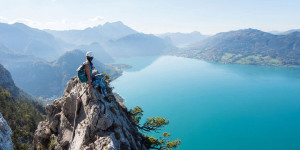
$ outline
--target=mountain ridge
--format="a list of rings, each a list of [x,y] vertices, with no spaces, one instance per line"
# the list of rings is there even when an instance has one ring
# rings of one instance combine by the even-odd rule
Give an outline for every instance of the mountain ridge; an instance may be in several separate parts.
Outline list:
[[[136,33],[138,32],[125,25],[122,22],[118,21],[119,22],[106,23],[103,25],[99,25],[94,27],[90,27],[82,30],[65,30],[61,31],[49,30],[44,30],[47,32],[53,35],[58,38],[70,43],[77,45],[88,44],[95,42],[102,44],[109,40],[113,39],[117,39],[127,35]]]
[[[106,49],[98,43],[96,42],[94,42],[88,45],[86,44],[77,46],[76,49],[85,50],[85,51],[89,51],[93,50],[94,56],[96,58],[102,62],[103,63],[111,63],[115,61],[113,57],[112,59],[112,56],[108,53]]]
[[[164,54],[167,52],[177,50],[177,48],[164,40],[152,34],[137,33],[135,34],[131,34],[129,35],[116,40],[110,40],[104,47],[109,51],[107,51],[111,56],[119,58],[125,57],[144,56],[156,56]]]
[[[300,67],[300,33],[294,32],[290,34],[284,35],[276,35],[258,30],[249,28],[251,29],[243,29],[234,31],[226,32],[219,33],[178,52],[177,55],[192,58],[196,58],[214,62],[227,63],[245,64],[252,65],[260,65],[283,66],[289,66],[291,67],[296,66]]]
[[[38,29],[32,28],[22,23],[16,23],[12,24],[0,23],[0,43],[6,47],[10,49],[10,52],[17,52],[29,55],[34,55],[44,59],[50,60],[53,59],[63,53],[64,50],[70,46],[69,44],[62,41],[56,38],[50,34],[44,31]],[[19,44],[16,44],[16,40],[17,42]]]
[[[189,45],[200,41],[205,39],[205,38],[209,37],[208,35],[204,35],[197,31],[192,31],[194,32],[186,33],[179,33],[181,32],[169,33],[159,34],[158,37],[160,37],[168,41],[169,41],[176,46],[180,48],[183,48]]]
[[[84,52],[80,50],[71,50],[73,51],[68,51],[55,60],[50,62],[43,60],[23,61],[7,62],[3,61],[5,66],[11,73],[14,79],[16,84],[21,87],[27,92],[37,97],[46,98],[50,98],[54,96],[57,97],[63,93],[64,87],[67,82],[72,76],[76,75],[76,70],[82,62],[86,61]],[[121,70],[115,69],[116,68],[102,63],[95,58],[93,61],[95,67],[100,71],[106,72],[114,78],[116,78],[120,76],[122,72]]]

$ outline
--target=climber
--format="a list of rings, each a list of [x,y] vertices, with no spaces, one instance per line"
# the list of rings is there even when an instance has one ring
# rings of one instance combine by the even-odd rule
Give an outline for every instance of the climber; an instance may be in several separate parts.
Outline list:
[[[92,52],[90,51],[86,53],[86,58],[85,69],[84,67],[87,77],[88,80],[87,81],[89,85],[89,88],[91,91],[92,87],[92,69],[94,68],[93,65],[92,61],[94,57]]]
[[[97,70],[93,76],[93,71],[92,71],[94,67],[93,66],[92,59],[93,61],[93,53],[90,51],[86,53],[86,62],[82,63],[82,65],[77,69],[79,78],[82,83],[88,83],[89,87],[88,89],[91,90],[93,85],[94,87],[94,88],[99,90],[104,96],[107,96],[106,86],[106,82],[104,80],[106,76],[106,74],[96,74],[98,73]]]

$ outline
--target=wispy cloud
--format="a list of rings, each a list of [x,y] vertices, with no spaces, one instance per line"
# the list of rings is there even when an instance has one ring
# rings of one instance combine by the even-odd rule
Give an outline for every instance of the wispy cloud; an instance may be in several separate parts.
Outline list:
[[[100,16],[96,16],[96,17],[89,19],[89,21],[94,22],[100,22],[104,21],[104,17]]]
[[[0,22],[3,23],[7,23],[8,21],[8,19],[4,17],[0,16]]]

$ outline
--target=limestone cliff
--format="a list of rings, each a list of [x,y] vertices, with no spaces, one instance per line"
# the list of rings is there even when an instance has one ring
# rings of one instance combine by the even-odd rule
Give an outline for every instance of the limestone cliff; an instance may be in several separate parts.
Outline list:
[[[13,146],[11,138],[12,131],[8,125],[6,121],[3,117],[1,113],[0,114],[0,150],[13,150]]]
[[[126,107],[108,90],[111,95],[106,98],[104,98],[97,89],[87,90],[87,83],[81,83],[77,77],[73,77],[67,84],[62,97],[57,99],[50,105],[46,105],[47,119],[39,123],[38,128],[35,132],[34,145],[34,149],[54,149],[63,150],[71,148],[73,150],[90,150],[95,149],[124,150],[129,149],[137,150],[146,149],[144,145],[142,136],[138,131],[131,119]],[[71,141],[72,137],[73,123],[75,115],[77,94],[82,95],[78,107],[75,126],[74,138],[72,142]]]

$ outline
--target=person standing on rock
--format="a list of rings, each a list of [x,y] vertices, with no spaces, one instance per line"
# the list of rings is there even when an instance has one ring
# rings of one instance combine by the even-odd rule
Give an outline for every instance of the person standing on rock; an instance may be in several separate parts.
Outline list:
[[[85,70],[87,77],[90,91],[92,88],[92,69],[94,68],[93,65],[92,61],[94,57],[93,53],[90,51],[89,50],[86,54],[86,59]]]

